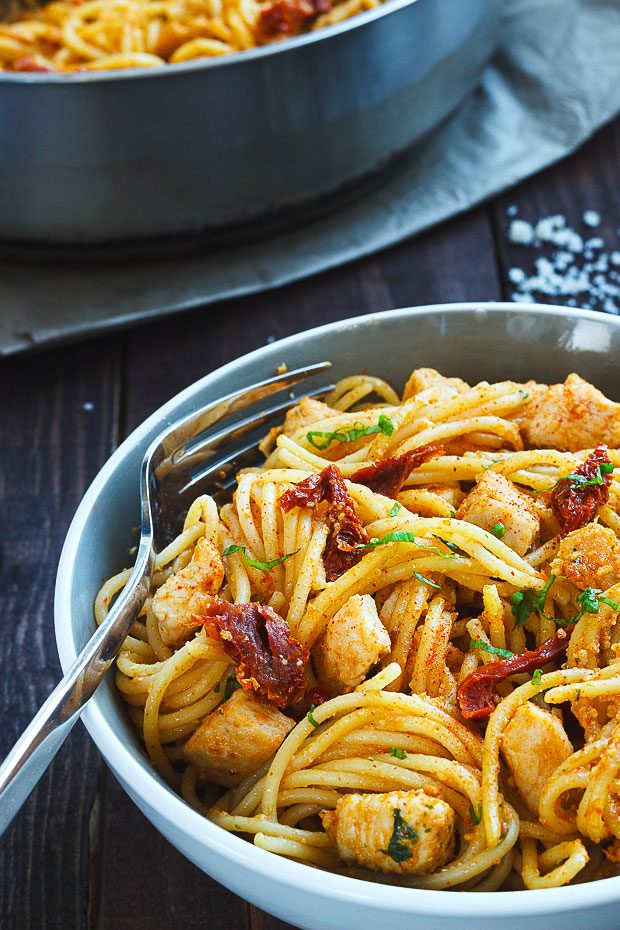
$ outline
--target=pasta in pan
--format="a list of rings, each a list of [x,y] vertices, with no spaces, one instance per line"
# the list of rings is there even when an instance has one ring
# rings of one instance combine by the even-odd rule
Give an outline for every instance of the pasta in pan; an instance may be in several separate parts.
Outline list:
[[[242,51],[336,23],[379,5],[380,0],[317,0],[54,0],[46,5],[27,10],[20,7],[11,21],[0,25],[0,70],[65,72],[152,67],[220,56]]]
[[[223,828],[244,835],[263,849],[325,869],[423,888],[485,891],[546,888],[614,874],[620,853],[620,488],[615,471],[620,464],[620,407],[575,374],[559,385],[503,383],[470,385],[428,369],[416,369],[401,400],[385,381],[366,375],[344,378],[321,402],[305,397],[263,441],[264,465],[240,472],[232,501],[220,507],[207,495],[192,503],[180,535],[159,555],[151,593],[118,658],[116,683],[156,769],[190,804]],[[127,569],[105,583],[95,603],[99,623],[131,574]]]

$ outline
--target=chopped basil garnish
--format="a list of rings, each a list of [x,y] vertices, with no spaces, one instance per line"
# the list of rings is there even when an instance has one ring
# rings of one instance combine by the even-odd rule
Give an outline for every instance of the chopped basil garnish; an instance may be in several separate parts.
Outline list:
[[[535,611],[549,619],[554,619],[547,616],[544,612],[544,607],[547,595],[551,587],[555,580],[555,575],[551,575],[542,590],[529,589],[513,593],[509,599],[511,605],[511,609],[516,626],[523,626],[531,614]]]
[[[362,423],[358,422],[354,423],[352,428],[346,431],[340,430],[330,431],[311,431],[307,433],[306,437],[309,443],[319,450],[325,450],[335,441],[347,443],[353,442],[362,437],[378,433],[382,433],[388,436],[392,435],[395,428],[393,423],[390,418],[382,414],[379,418],[377,425],[364,427]]]
[[[407,759],[407,752],[403,749],[394,746],[390,746],[390,755],[398,759],[403,760]]]
[[[455,555],[441,552],[437,547],[424,545],[418,541],[414,533],[406,531],[393,531],[380,538],[371,538],[367,544],[360,543],[355,546],[356,549],[370,549],[391,543],[398,542],[406,542],[414,545],[429,552],[434,552],[440,555],[442,558],[451,559],[455,558]]]
[[[470,648],[484,651],[502,658],[511,658],[515,655],[512,651],[505,649],[498,648],[479,639],[475,640],[470,640]]]
[[[550,487],[532,491],[532,493],[542,493],[552,491],[562,482],[567,481],[573,489],[578,487],[601,486],[603,483],[603,475],[608,475],[612,473],[615,467],[613,463],[600,463],[595,470],[594,477],[589,479],[585,476],[575,472],[569,474],[560,478]]]
[[[500,539],[506,534],[506,528],[504,524],[499,520],[491,529],[491,534]]]
[[[542,677],[542,669],[536,669],[532,675],[531,683],[535,685],[539,685],[541,681]]]
[[[519,394],[521,395],[523,401],[524,401],[528,400],[530,396],[529,392],[523,391],[524,390],[519,390]]]
[[[404,820],[399,809],[394,807],[393,814],[394,825],[392,834],[386,850],[382,850],[383,853],[390,856],[395,862],[403,862],[409,860],[412,854],[408,844],[415,844],[418,840],[418,835],[414,828]]]
[[[586,613],[594,614],[599,612],[599,607],[602,602],[614,610],[620,611],[620,603],[602,595],[601,589],[588,587],[575,598],[580,607],[579,612],[565,620],[548,615],[544,610],[546,597],[551,586],[555,580],[555,576],[551,575],[544,588],[539,591],[529,589],[524,592],[515,592],[509,599],[516,626],[522,625],[526,622],[532,612],[536,611],[542,616],[555,622],[558,626],[563,627],[576,623]]]
[[[462,554],[462,550],[454,543],[444,539],[441,537],[436,535],[435,538],[439,539],[442,543],[454,553],[457,554]]]
[[[397,500],[390,511],[389,516],[391,517],[395,517],[398,513],[401,510],[402,506]]]
[[[294,555],[296,555],[299,550],[284,555],[276,559],[269,561],[262,561],[253,559],[247,556],[245,546],[231,545],[224,550],[222,556],[228,556],[241,551],[244,562],[249,566],[264,572],[268,572],[276,566],[281,564]]]
[[[452,509],[450,511],[450,517],[451,519],[455,519],[456,517],[456,511]]]
[[[314,728],[318,728],[319,724],[315,719],[313,715],[313,712],[315,708],[315,704],[311,704],[310,708],[307,714],[307,718]]]
[[[584,590],[576,599],[581,608],[579,617],[585,613],[598,613],[600,603],[605,604],[615,610],[620,610],[620,604],[602,595],[601,589],[589,587]]]
[[[413,574],[414,577],[421,582],[431,587],[440,590],[442,585],[436,583],[432,581],[422,574],[418,572],[414,571]]]
[[[478,811],[474,810],[473,804],[470,804],[469,809],[469,813],[471,821],[475,825],[480,825],[482,818],[482,803],[480,803],[478,807]]]
[[[229,674],[226,679],[224,690],[223,702],[227,701],[231,697],[233,692],[241,688],[241,685],[234,674]]]

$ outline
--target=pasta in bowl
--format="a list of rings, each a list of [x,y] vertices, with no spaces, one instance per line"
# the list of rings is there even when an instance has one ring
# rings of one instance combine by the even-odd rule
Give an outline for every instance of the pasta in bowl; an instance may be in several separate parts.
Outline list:
[[[617,716],[620,668],[615,632],[620,609],[620,523],[616,466],[620,466],[620,407],[575,373],[559,384],[508,381],[469,383],[429,368],[416,368],[400,398],[385,380],[367,375],[345,376],[322,401],[304,398],[263,441],[264,464],[240,473],[232,501],[218,507],[212,497],[199,496],[187,513],[181,534],[159,556],[153,590],[119,657],[116,683],[156,770],[188,803],[222,828],[247,836],[263,850],[346,875],[426,889],[544,889],[615,874],[619,829],[615,784],[620,766]],[[99,622],[130,575],[127,569],[104,583],[94,607]]]

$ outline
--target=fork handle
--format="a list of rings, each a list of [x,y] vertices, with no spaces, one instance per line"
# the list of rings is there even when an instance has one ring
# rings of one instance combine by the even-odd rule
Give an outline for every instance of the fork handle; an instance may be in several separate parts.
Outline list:
[[[153,554],[149,551],[142,560],[142,566],[137,565],[133,576],[106,619],[97,630],[63,678],[47,699],[0,766],[0,835],[4,832],[46,770],[65,740],[85,706],[115,659],[148,594],[153,565]]]

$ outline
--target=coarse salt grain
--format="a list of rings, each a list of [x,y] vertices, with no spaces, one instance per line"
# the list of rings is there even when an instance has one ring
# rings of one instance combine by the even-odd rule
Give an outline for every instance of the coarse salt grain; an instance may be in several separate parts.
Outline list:
[[[582,222],[587,226],[594,228],[599,226],[601,221],[601,216],[597,211],[593,210],[586,210],[582,216]]]
[[[529,223],[523,220],[513,220],[510,225],[509,233],[509,237],[512,242],[519,244],[532,244],[535,240],[535,234],[533,226]]]

